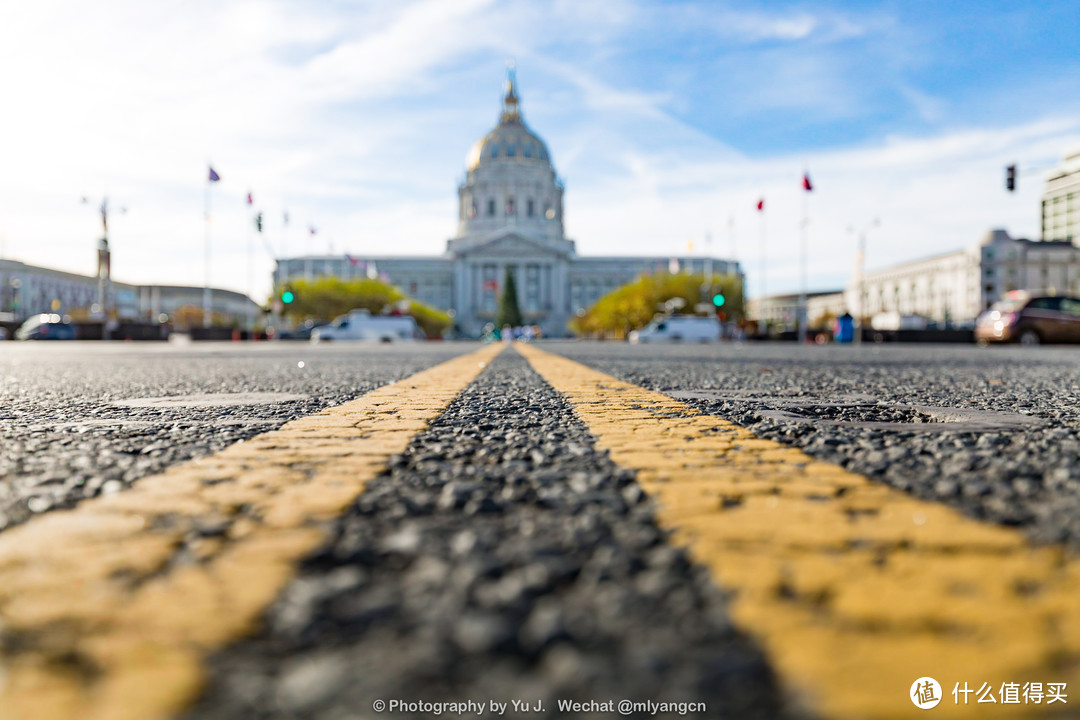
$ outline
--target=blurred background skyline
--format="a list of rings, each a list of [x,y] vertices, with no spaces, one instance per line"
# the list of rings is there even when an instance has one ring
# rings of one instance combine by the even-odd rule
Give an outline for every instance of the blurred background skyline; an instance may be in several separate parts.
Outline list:
[[[760,270],[758,198],[766,199],[768,292],[797,291],[802,172],[815,181],[809,201],[810,288],[842,286],[852,273],[856,240],[846,229],[870,227],[867,263],[872,268],[970,245],[992,226],[1037,239],[1044,172],[1080,143],[1080,64],[1074,44],[1078,22],[1075,3],[870,3],[760,4],[623,2],[423,2],[400,3],[200,2],[140,3],[117,0],[88,5],[65,2],[7,4],[0,12],[0,88],[7,110],[0,117],[0,235],[6,258],[92,275],[100,198],[128,211],[109,218],[115,280],[202,285],[205,176],[210,163],[223,179],[212,188],[213,285],[245,292],[250,191],[274,253],[440,254],[456,229],[457,193],[469,147],[496,124],[507,58],[516,62],[525,120],[547,143],[566,189],[566,230],[581,255],[676,255],[705,253],[704,235],[712,232],[711,254],[743,261],[751,296],[758,294]],[[269,293],[272,258],[259,243],[253,296],[260,301]],[[1019,191],[1004,192],[1004,166],[1020,166]]]

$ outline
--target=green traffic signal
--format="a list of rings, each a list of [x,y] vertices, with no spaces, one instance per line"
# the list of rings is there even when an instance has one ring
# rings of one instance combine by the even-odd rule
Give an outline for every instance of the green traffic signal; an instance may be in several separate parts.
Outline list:
[[[295,300],[295,296],[293,292],[287,290],[282,293],[281,298],[282,302],[286,304],[290,304]]]
[[[712,301],[714,306],[719,308],[725,304],[726,300],[725,296],[722,293],[718,293],[713,296]]]

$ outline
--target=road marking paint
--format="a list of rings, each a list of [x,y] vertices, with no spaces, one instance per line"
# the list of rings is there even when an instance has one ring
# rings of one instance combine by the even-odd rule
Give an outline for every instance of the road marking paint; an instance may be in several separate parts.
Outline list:
[[[636,470],[639,484],[658,502],[658,518],[731,595],[731,611],[736,624],[758,637],[795,702],[829,718],[909,718],[915,708],[907,694],[914,679],[935,677],[946,693],[934,717],[1025,718],[1066,711],[1080,701],[1080,561],[1061,547],[1030,548],[1021,532],[973,521],[946,507],[916,499],[776,442],[756,438],[750,431],[658,393],[624,382],[533,346],[517,346],[536,371],[566,397],[615,463]],[[1067,705],[998,704],[954,704],[953,687],[966,682],[976,690],[986,681],[997,697],[1003,682],[1067,682],[1075,695]]]
[[[295,573],[296,564],[326,539],[322,523],[340,514],[385,466],[389,455],[403,452],[412,438],[438,416],[504,347],[492,344],[373,391],[353,401],[292,422],[216,454],[143,479],[126,492],[84,502],[73,510],[52,512],[0,534],[0,720],[157,720],[172,715],[196,697],[203,684],[201,662],[206,654],[255,630],[260,616]]]
[[[205,393],[192,395],[122,399],[111,403],[113,407],[132,408],[195,408],[274,404],[303,400],[309,398],[306,394],[263,392],[237,392],[235,393]]]

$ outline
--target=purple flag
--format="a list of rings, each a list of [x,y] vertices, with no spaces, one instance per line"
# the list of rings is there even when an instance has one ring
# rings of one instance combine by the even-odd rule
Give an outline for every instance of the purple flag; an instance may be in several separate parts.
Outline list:
[[[208,175],[209,182],[216,182],[220,181],[220,177],[211,166],[209,169],[209,177]]]

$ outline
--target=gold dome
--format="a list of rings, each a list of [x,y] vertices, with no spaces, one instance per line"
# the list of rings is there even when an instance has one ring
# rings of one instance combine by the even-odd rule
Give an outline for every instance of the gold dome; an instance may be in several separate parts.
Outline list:
[[[490,132],[473,145],[466,158],[466,168],[471,171],[490,162],[541,162],[550,166],[550,156],[543,141],[525,125],[521,113],[513,68],[508,73],[507,87],[500,116],[499,124]]]

